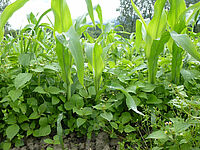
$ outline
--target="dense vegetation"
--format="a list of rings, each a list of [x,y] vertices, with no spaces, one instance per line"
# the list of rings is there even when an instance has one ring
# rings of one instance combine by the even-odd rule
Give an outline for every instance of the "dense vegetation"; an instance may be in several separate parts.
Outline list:
[[[124,32],[115,30],[118,26],[114,26],[110,23],[104,24],[100,4],[93,8],[91,0],[86,0],[88,13],[72,21],[70,12],[65,0],[51,0],[51,8],[38,17],[33,14],[28,15],[29,24],[13,36],[8,34],[4,36],[4,26],[11,15],[29,0],[18,0],[6,8],[0,17],[0,39],[1,43],[0,52],[0,149],[6,150],[15,147],[23,146],[23,138],[33,136],[38,138],[48,136],[55,140],[47,139],[46,142],[52,144],[60,144],[64,150],[63,137],[75,132],[79,136],[87,135],[89,139],[93,133],[98,134],[101,130],[109,133],[110,137],[123,139],[119,144],[121,149],[148,149],[159,150],[163,149],[178,150],[198,150],[200,146],[200,34],[192,31],[200,13],[200,1],[187,8],[184,0],[169,0],[170,9],[165,11],[166,0],[156,0],[154,7],[154,13],[150,22],[144,19],[132,0],[132,6],[139,18],[136,22],[136,32],[130,34],[130,38],[124,38],[120,35]],[[42,18],[46,15],[52,10],[56,19],[54,24],[41,23]],[[98,36],[91,36],[87,30],[93,28],[98,28],[100,32]],[[92,21],[92,26],[86,23],[86,15],[89,15]],[[98,14],[99,23],[95,23],[94,13]]]

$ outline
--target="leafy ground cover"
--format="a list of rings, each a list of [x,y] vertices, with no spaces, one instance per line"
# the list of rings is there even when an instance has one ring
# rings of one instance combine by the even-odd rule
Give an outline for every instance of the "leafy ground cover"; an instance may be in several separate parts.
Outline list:
[[[133,2],[132,6],[140,18],[136,24],[136,33],[131,33],[129,39],[119,36],[124,32],[116,31],[116,27],[109,23],[104,25],[100,5],[93,8],[91,0],[85,0],[88,7],[88,13],[72,21],[69,9],[64,0],[57,1],[52,0],[52,8],[46,11],[40,16],[28,15],[29,24],[14,36],[6,35],[2,40],[0,50],[0,134],[0,148],[4,150],[26,146],[28,139],[36,139],[45,145],[47,149],[56,149],[58,144],[61,149],[72,149],[72,146],[66,145],[66,141],[75,137],[79,138],[78,149],[84,148],[103,149],[96,146],[87,147],[86,142],[93,139],[94,145],[103,140],[99,136],[107,137],[108,141],[115,138],[117,142],[111,149],[149,149],[158,150],[162,149],[179,150],[198,150],[200,146],[200,59],[200,33],[194,33],[189,25],[194,24],[199,14],[200,2],[186,8],[184,0],[179,0],[178,6],[174,0],[170,1],[170,10],[164,10],[165,0],[157,0],[154,7],[155,13],[151,21],[143,19]],[[25,4],[28,0],[18,0],[1,13],[0,26],[2,28],[11,14]],[[54,24],[40,23],[41,19],[52,10],[56,18]],[[88,28],[98,26],[102,33],[96,37],[92,37],[88,32]],[[88,14],[94,25],[87,25],[86,20]],[[94,13],[98,14],[99,23],[95,23]],[[188,11],[193,12],[186,18]],[[0,35],[4,35],[2,30]]]

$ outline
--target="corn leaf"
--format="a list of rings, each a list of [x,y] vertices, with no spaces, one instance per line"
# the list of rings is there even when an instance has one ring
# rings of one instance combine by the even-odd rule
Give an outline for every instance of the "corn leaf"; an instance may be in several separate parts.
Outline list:
[[[173,47],[171,48],[173,48],[172,55],[172,81],[177,84],[179,84],[180,78],[180,73],[182,66],[182,58],[183,52],[182,48],[178,47],[176,43],[173,43]]]
[[[84,85],[84,60],[83,53],[80,41],[80,38],[78,34],[73,27],[72,27],[68,30],[69,31],[64,34],[66,39],[68,38],[69,42],[69,45],[68,46],[71,53],[73,57],[77,68],[77,72],[78,78],[80,82],[82,85],[83,87]]]
[[[200,61],[200,54],[197,50],[195,46],[191,40],[188,35],[184,34],[178,34],[175,32],[171,32],[171,34],[170,32],[171,36],[178,46],[182,48],[182,49],[186,51],[193,57],[197,60]]]
[[[96,7],[96,11],[98,15],[99,20],[101,25],[103,25],[103,21],[102,12],[101,6],[98,4]]]
[[[29,1],[30,0],[18,0],[13,3],[7,6],[0,16],[0,42],[2,41],[4,34],[4,27],[8,20],[13,14],[15,12],[19,9],[24,6],[25,3]]]
[[[170,33],[168,32],[164,32],[160,40],[156,39],[157,40],[153,40],[153,43],[151,47],[150,56],[148,59],[148,79],[150,83],[155,83],[156,79],[157,67],[158,59],[161,52],[163,52],[165,43],[168,42],[168,41],[170,37]]]
[[[101,76],[104,68],[104,64],[101,56],[103,50],[101,45],[97,43],[96,42],[94,47],[93,54],[93,64],[94,74],[93,72],[95,80],[94,81],[96,92],[100,91],[99,90],[99,89],[101,82]]]
[[[168,23],[172,30],[173,30],[179,33],[185,28],[185,16],[181,17],[181,19],[179,19],[180,16],[186,9],[185,1],[183,0],[169,0],[170,4],[170,9],[168,15]]]
[[[87,5],[88,12],[94,26],[95,26],[95,22],[94,17],[93,8],[92,1],[90,0],[85,0]]]
[[[136,47],[135,45],[137,51],[139,51],[140,46],[141,48],[142,36],[142,22],[139,20],[137,20],[136,23],[136,39],[135,43]]]
[[[70,12],[67,4],[65,0],[52,0],[51,3],[51,7],[53,11],[55,20],[54,27],[54,32],[60,33],[65,32],[67,32],[72,25],[72,21]],[[58,58],[59,64],[61,68],[62,72],[62,77],[64,81],[65,82],[69,84],[73,83],[72,82],[71,77],[71,72],[72,60],[71,56],[69,52],[57,38],[56,40],[56,53]]]
[[[147,25],[144,19],[139,11],[137,7],[134,3],[133,0],[131,0],[132,5],[134,10],[143,23],[145,27],[145,29],[147,29]]]

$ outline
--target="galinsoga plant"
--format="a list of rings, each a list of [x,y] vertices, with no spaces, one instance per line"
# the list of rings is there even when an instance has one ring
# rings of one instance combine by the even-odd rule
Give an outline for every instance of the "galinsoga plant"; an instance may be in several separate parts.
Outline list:
[[[166,0],[157,0],[154,6],[154,15],[148,26],[133,1],[131,0],[134,9],[138,16],[139,16],[140,20],[137,20],[136,25],[136,47],[138,50],[141,46],[140,44],[143,40],[145,43],[145,51],[146,57],[148,61],[148,81],[151,83],[155,83],[156,80],[157,64],[160,53],[164,50],[165,44],[168,43],[168,47],[172,53],[172,81],[178,84],[179,82],[181,66],[182,66],[182,54],[184,49],[186,51],[196,59],[200,61],[200,55],[197,51],[194,45],[188,36],[189,35],[183,34],[191,18],[199,13],[200,6],[200,2],[186,9],[185,2],[184,0],[170,0],[170,9],[168,13],[164,8]],[[191,10],[194,11],[186,22],[186,13]]]

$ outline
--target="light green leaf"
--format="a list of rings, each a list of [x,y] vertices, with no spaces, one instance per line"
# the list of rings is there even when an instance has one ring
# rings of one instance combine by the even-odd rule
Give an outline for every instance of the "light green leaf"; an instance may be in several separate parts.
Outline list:
[[[111,121],[113,118],[113,116],[111,112],[105,112],[101,114],[100,115],[100,116],[109,121]]]
[[[2,41],[4,34],[4,27],[8,20],[13,14],[13,13],[19,9],[24,6],[25,3],[29,1],[30,0],[16,0],[15,2],[7,6],[0,16],[0,42]]]
[[[89,15],[92,21],[94,26],[95,26],[95,23],[93,9],[92,0],[85,0],[86,2]]]
[[[9,93],[9,95],[13,101],[15,101],[21,96],[23,91],[19,89],[15,89],[17,90],[11,90]]]
[[[23,86],[29,81],[31,80],[32,76],[32,74],[30,73],[21,73],[19,74],[18,74],[14,81],[14,84],[17,89]]]
[[[3,145],[3,150],[10,150],[11,146],[11,142],[4,142]]]
[[[77,68],[77,72],[79,80],[83,87],[84,85],[84,61],[83,52],[80,41],[80,38],[76,31],[75,31],[73,27],[72,27],[68,30],[69,31],[64,34],[66,39],[68,39],[68,47],[75,61],[76,66]]]
[[[29,119],[38,119],[40,116],[35,110],[29,117]]]
[[[61,122],[63,118],[63,113],[59,114],[57,121],[57,132],[59,139],[59,141],[62,147],[62,149],[64,149],[63,138],[63,131]]]
[[[165,135],[164,131],[159,130],[157,131],[156,131],[150,134],[147,138],[148,139],[164,139],[168,138],[166,134]]]
[[[94,70],[93,72],[95,80],[94,81],[96,91],[97,93],[100,87],[101,81],[101,76],[104,68],[104,64],[103,60],[101,56],[103,50],[100,44],[96,43],[95,44],[93,52],[93,66]]]
[[[55,105],[59,103],[60,102],[59,98],[58,98],[54,96],[52,98],[52,105]]]
[[[31,55],[29,54],[20,54],[18,60],[19,58],[19,62],[22,66],[26,66],[25,67],[30,65],[31,57]]]
[[[174,32],[169,33],[171,34],[171,36],[178,46],[182,48],[182,49],[186,51],[193,57],[197,60],[200,61],[200,54],[197,50],[195,46],[191,40],[188,35],[184,34],[177,34],[177,33],[173,31]]]
[[[77,126],[78,128],[86,122],[86,119],[78,118],[77,121]]]
[[[136,131],[136,129],[130,125],[126,125],[124,130],[126,133],[130,133],[131,132]]]
[[[42,94],[46,94],[46,93],[42,87],[41,86],[37,86],[34,90],[33,92],[36,92]]]
[[[58,94],[62,91],[60,89],[54,86],[50,86],[49,88],[48,86],[47,92],[49,92],[51,94]]]
[[[19,131],[20,128],[19,127],[17,124],[16,124],[9,126],[6,130],[6,135],[11,141],[14,137],[15,136],[16,136]]]
[[[101,6],[98,4],[96,7],[96,11],[98,15],[98,16],[101,26],[103,25],[103,21],[102,12]]]
[[[41,117],[39,120],[39,122],[40,126],[44,126],[48,125],[48,118],[46,117]]]
[[[118,127],[117,123],[113,122],[110,122],[110,124],[114,129],[118,129]]]
[[[145,27],[146,31],[147,29],[147,24],[146,24],[144,19],[139,11],[137,7],[134,3],[133,0],[131,0],[132,5],[134,10],[143,23]]]
[[[122,92],[123,92],[126,97],[126,104],[129,110],[131,109],[137,113],[141,115],[145,115],[144,114],[138,111],[137,108],[136,104],[132,97],[131,96],[127,91],[127,90],[123,88],[124,87],[117,83],[112,83],[112,85],[108,87],[110,88],[120,90]]]
[[[45,125],[47,126],[43,126],[33,132],[33,136],[38,137],[46,136],[50,134],[51,133],[51,129],[50,125]]]

